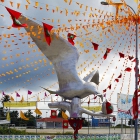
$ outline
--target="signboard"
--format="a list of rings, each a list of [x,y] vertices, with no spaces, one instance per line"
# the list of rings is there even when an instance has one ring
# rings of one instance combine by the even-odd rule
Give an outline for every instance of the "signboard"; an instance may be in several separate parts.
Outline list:
[[[118,109],[118,118],[125,118],[123,119],[128,118],[128,119],[132,118],[131,114],[127,112],[129,111],[128,110],[132,107],[132,101],[133,95],[121,94],[118,93],[117,97],[118,95],[118,103],[117,101]]]
[[[31,107],[36,106],[36,102],[35,101],[29,102],[25,101],[27,102],[4,102],[4,107],[10,107],[8,108],[12,107],[16,108],[21,107]]]
[[[4,120],[0,120],[0,124],[9,124],[10,122],[11,121]]]
[[[132,117],[131,113],[130,113],[132,109],[132,101],[133,95],[121,94],[118,93],[117,97],[118,95],[118,103],[117,101],[118,109],[118,116],[119,120],[121,118],[127,119],[131,119]]]
[[[96,112],[101,111],[102,107],[103,106],[88,106],[90,107],[86,106],[82,106],[83,108]]]

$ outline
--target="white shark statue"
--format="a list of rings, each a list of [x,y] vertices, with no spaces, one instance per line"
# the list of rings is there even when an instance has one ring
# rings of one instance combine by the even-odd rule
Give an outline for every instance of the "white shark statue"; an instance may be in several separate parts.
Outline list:
[[[81,99],[86,97],[92,94],[95,95],[100,96],[103,101],[103,97],[97,89],[97,87],[99,83],[99,73],[98,71],[94,71],[88,75],[88,76],[83,79],[80,78],[77,72],[76,67],[79,57],[79,53],[76,47],[72,45],[68,41],[61,37],[57,37],[55,33],[51,34],[52,41],[49,47],[45,41],[43,41],[44,37],[44,34],[43,27],[39,25],[31,20],[27,19],[23,16],[18,20],[22,23],[27,23],[28,27],[29,28],[25,28],[27,32],[29,32],[31,37],[38,47],[47,58],[52,62],[56,72],[58,79],[59,86],[59,90],[55,91],[47,90],[49,89],[43,88],[52,94],[56,94],[62,97],[65,101],[54,103],[50,103],[47,105],[51,108],[55,107],[59,108],[63,108],[67,109],[70,113],[71,115],[69,116],[73,117],[76,111],[76,109],[78,114],[74,116],[77,117],[81,117],[81,113],[86,113],[90,115],[94,115],[92,112],[82,108],[81,105]],[[37,37],[38,31],[41,31],[41,34],[39,34],[40,38],[39,40]],[[66,99],[71,100],[71,103],[67,102],[66,103]],[[36,32],[36,36],[32,33],[32,32]],[[32,29],[30,28],[32,25]]]

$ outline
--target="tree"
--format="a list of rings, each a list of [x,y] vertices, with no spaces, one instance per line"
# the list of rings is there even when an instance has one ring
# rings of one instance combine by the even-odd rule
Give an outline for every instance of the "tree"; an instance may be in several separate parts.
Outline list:
[[[4,95],[1,100],[2,100],[2,103],[4,107],[4,102],[10,102],[10,96],[8,95]]]
[[[0,120],[5,120],[6,118],[7,108],[7,106],[5,111],[4,107],[4,102],[9,102],[10,100],[10,99],[9,95],[4,95],[1,100],[3,106],[1,107],[0,108]]]
[[[16,121],[20,118],[18,118],[19,116],[19,112],[17,111],[14,111],[10,112],[11,125],[12,124],[16,124],[14,125],[19,126],[19,121]]]
[[[67,111],[63,109],[60,109],[57,117],[60,118],[62,118],[62,111],[65,112]]]
[[[42,118],[41,115],[36,115],[35,119],[36,118],[37,119],[41,119]]]
[[[0,120],[5,120],[6,118],[6,117],[3,107],[0,107]]]
[[[33,127],[37,126],[36,125],[36,119],[34,115],[33,117],[33,112],[29,109],[28,111],[23,114],[28,118],[30,119],[27,121],[25,121],[27,125],[28,128]]]
[[[89,125],[90,127],[90,122],[89,122],[86,120],[84,120],[82,124],[82,126],[88,127]]]

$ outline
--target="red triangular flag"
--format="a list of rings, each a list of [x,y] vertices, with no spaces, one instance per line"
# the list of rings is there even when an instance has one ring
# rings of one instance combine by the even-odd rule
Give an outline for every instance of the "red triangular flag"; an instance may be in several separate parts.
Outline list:
[[[76,35],[69,33],[68,32],[67,37],[69,42],[74,46],[75,42],[74,44],[74,40],[76,36]]]
[[[93,99],[96,99],[98,97],[96,96],[95,95]]]
[[[117,77],[120,78],[122,77],[122,74],[121,74]]]
[[[136,57],[135,59],[131,62],[136,62]]]
[[[105,61],[106,57],[107,59],[107,54],[109,53],[106,52],[103,57]]]
[[[119,82],[119,79],[115,79],[116,82]]]
[[[125,71],[130,72],[131,70],[131,68],[129,67],[125,69]]]
[[[50,46],[51,41],[50,32],[52,30],[53,26],[49,25],[50,24],[43,23],[44,31],[45,38],[48,45]]]
[[[110,53],[111,49],[109,48],[107,48],[106,52],[107,50],[107,53]]]
[[[110,89],[111,89],[111,84],[107,87]]]
[[[135,57],[132,56],[128,56],[129,60],[131,60]]]
[[[106,89],[104,89],[103,92],[106,92]]]
[[[99,45],[93,42],[91,42],[94,48],[94,50],[98,50],[98,47]]]
[[[20,96],[16,91],[16,97],[20,97]]]
[[[5,7],[11,16],[13,21],[12,27],[18,28],[21,27],[27,27],[27,24],[21,24],[18,19],[20,17],[21,13],[18,12],[9,8]]]
[[[31,95],[32,93],[32,92],[28,90],[28,94]]]
[[[47,96],[47,95],[45,91],[45,96]]]
[[[2,95],[5,96],[6,95],[3,90]]]
[[[124,54],[119,52],[119,54],[120,58],[124,58]]]
[[[108,53],[110,53],[111,49],[107,48],[105,53],[103,57],[104,59],[104,61],[107,57]]]
[[[134,96],[132,100],[133,108],[133,119],[137,119],[138,117],[138,107],[137,103],[138,101],[138,97],[136,97],[137,93],[135,91]]]
[[[106,97],[106,93],[102,96],[105,97]]]

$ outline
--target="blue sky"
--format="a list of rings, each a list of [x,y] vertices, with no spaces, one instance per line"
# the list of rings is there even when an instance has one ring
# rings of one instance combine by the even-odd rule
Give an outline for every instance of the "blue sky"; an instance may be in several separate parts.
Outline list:
[[[0,4],[0,12],[4,17],[0,16],[0,25],[5,27],[0,29],[1,35],[2,40],[0,40],[1,47],[0,56],[0,84],[1,94],[3,90],[7,94],[11,95],[15,98],[16,93],[14,92],[16,91],[26,99],[27,95],[27,90],[31,90],[33,92],[31,96],[30,100],[36,100],[37,96],[40,96],[40,99],[43,99],[45,91],[39,87],[42,86],[54,90],[58,90],[57,79],[56,74],[52,74],[52,71],[54,71],[53,65],[51,65],[48,59],[43,56],[41,56],[41,52],[39,52],[37,47],[28,36],[22,37],[18,34],[27,32],[22,28],[20,30],[12,28],[11,30],[5,29],[12,24],[9,13],[6,11],[5,6],[20,12],[25,16],[29,18],[36,18],[36,20],[40,25],[44,22],[52,25],[57,29],[59,23],[62,27],[64,23],[67,27],[74,26],[81,23],[81,25],[93,24],[92,20],[98,21],[98,20],[103,18],[103,16],[94,16],[96,15],[105,15],[106,12],[111,13],[115,16],[115,8],[112,6],[104,6],[100,4],[101,0],[90,0],[86,1],[84,0],[80,0],[72,1],[72,4],[70,5],[62,0],[58,0],[46,1],[40,0],[38,8],[34,8],[34,0],[30,0],[31,4],[29,5],[28,10],[25,9],[25,5],[28,4],[26,1],[14,0],[13,7],[11,7],[9,0],[5,0],[5,2]],[[127,58],[128,55],[135,56],[135,49],[134,45],[135,33],[133,24],[130,27],[130,31],[126,30],[125,26],[123,25],[119,28],[118,24],[112,27],[108,27],[103,31],[101,28],[97,29],[89,29],[88,32],[93,32],[89,36],[85,36],[86,32],[81,28],[81,30],[75,31],[79,37],[78,36],[75,40],[83,43],[84,47],[82,47],[78,44],[75,45],[81,53],[77,67],[78,72],[82,78],[87,74],[94,69],[98,69],[100,74],[100,84],[98,88],[101,93],[105,89],[111,84],[112,86],[111,90],[107,89],[107,99],[111,98],[111,102],[116,103],[117,101],[117,93],[133,94],[134,90],[135,83],[134,74],[134,69],[135,63],[130,62]],[[94,42],[99,44],[99,48],[98,51],[94,51],[89,40],[90,39]],[[109,57],[105,60],[102,59],[107,47],[112,49],[108,56]],[[132,6],[136,10],[137,4],[132,0],[126,0],[126,3]],[[78,16],[71,15],[70,13],[76,10],[82,13]],[[132,67],[132,73],[124,72],[125,67]],[[90,7],[94,8],[93,13],[94,17],[90,18],[89,19]],[[118,83],[113,80],[118,77],[120,73],[122,73],[122,77]],[[60,10],[65,11],[67,8],[69,12],[67,17],[64,12],[60,15]],[[118,52],[124,53],[126,57],[120,59]],[[11,35],[10,38],[5,38],[3,34],[14,34],[14,36]],[[59,7],[59,12],[52,13],[52,9],[56,9],[56,7]],[[83,4],[83,7],[80,9],[76,2]],[[49,6],[49,10],[46,12],[46,4],[50,5]],[[17,3],[21,4],[19,9],[16,8]],[[72,19],[72,23],[67,23],[68,19]],[[39,105],[41,108],[45,108],[43,103]],[[67,34],[66,32],[59,34],[62,36]],[[48,61],[47,62],[47,66],[44,65],[44,60]],[[88,6],[88,10],[84,11],[86,6]],[[89,49],[89,54],[84,52]],[[9,74],[5,72],[9,72],[11,71],[14,73]],[[50,96],[45,99],[50,101]],[[100,13],[99,10],[104,11],[103,14]],[[87,12],[85,16],[83,16],[83,12]],[[32,45],[29,46],[28,41],[30,41]],[[57,99],[57,97],[53,95],[53,99]],[[107,32],[108,29],[110,29],[111,33]],[[7,60],[2,60],[3,58],[7,58]],[[119,0],[115,1],[113,2],[120,2]],[[95,96],[91,95],[91,99]],[[74,33],[74,30],[69,32]],[[41,6],[43,9],[39,10]],[[106,18],[103,20],[107,20],[107,16]],[[54,84],[56,86],[50,86]],[[42,20],[45,18],[47,20]],[[89,23],[87,22],[90,19]],[[60,23],[57,21],[60,20]],[[10,47],[7,45],[10,44]],[[52,19],[54,20],[52,23]]]

